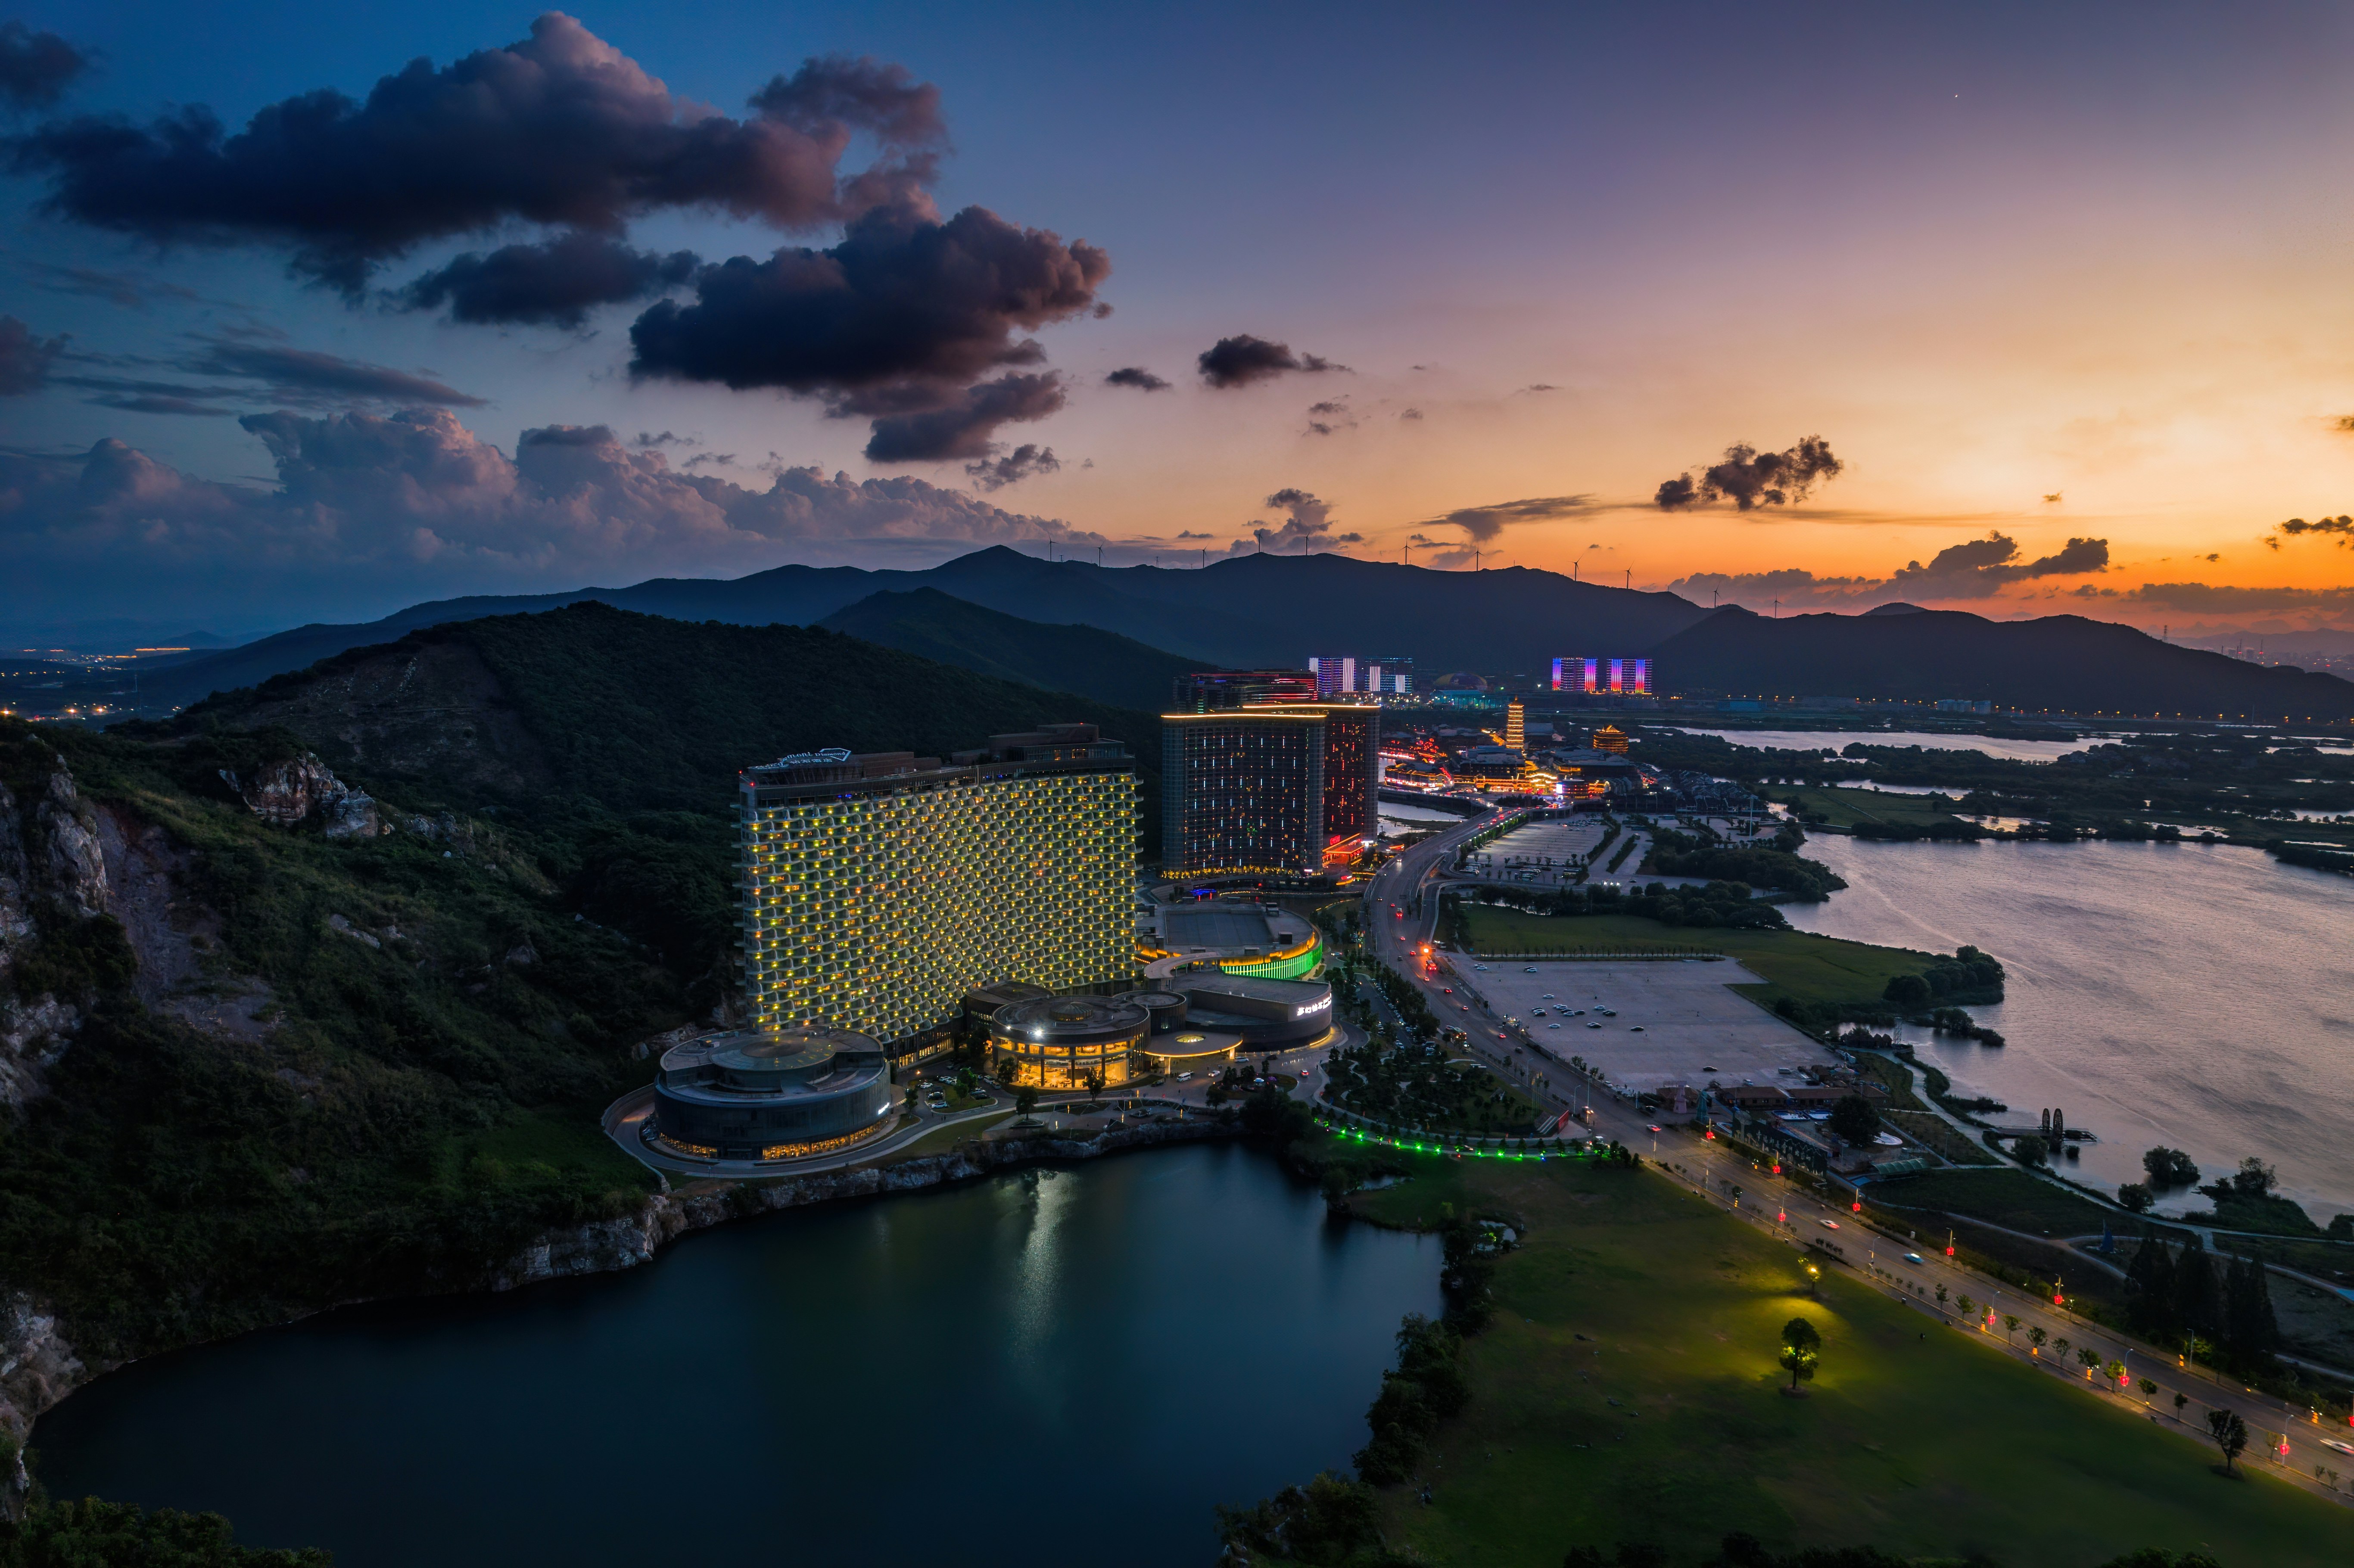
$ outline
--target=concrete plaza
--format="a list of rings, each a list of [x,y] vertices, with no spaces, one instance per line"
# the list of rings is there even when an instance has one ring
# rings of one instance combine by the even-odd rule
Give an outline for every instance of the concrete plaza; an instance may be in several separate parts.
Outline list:
[[[1703,1086],[1712,1078],[1723,1085],[1795,1083],[1798,1069],[1838,1065],[1836,1054],[1727,987],[1759,979],[1733,960],[1566,961],[1483,960],[1458,955],[1452,982],[1484,998],[1497,1017],[1513,1016],[1540,1048],[1564,1061],[1576,1054],[1606,1074],[1611,1083],[1640,1091],[1677,1083]],[[1580,1010],[1584,1017],[1564,1017],[1561,1010]],[[1617,1015],[1605,1018],[1596,1009],[1607,1007]],[[1459,1013],[1454,1021],[1473,1026]]]

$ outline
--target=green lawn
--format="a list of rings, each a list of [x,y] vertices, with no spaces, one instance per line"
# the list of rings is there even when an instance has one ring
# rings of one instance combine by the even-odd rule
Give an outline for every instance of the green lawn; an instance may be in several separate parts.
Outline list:
[[[1932,962],[1929,955],[1901,948],[1874,946],[1792,930],[1766,931],[1669,926],[1642,916],[1623,915],[1547,916],[1484,906],[1466,906],[1474,945],[1482,954],[1538,951],[1718,952],[1739,960],[1766,983],[1736,988],[1768,1006],[1782,995],[1834,1004],[1877,1002],[1893,976],[1921,972]]]
[[[1914,1210],[1935,1210],[1979,1219],[2014,1230],[2054,1236],[2098,1234],[2105,1220],[2121,1234],[2130,1233],[2130,1224],[2115,1213],[2017,1169],[2007,1167],[1980,1172],[1935,1171],[1873,1183],[1870,1191],[1875,1202]]]
[[[1925,824],[1961,821],[1952,811],[1950,803],[1941,804],[1938,797],[1915,796],[1857,789],[1808,788],[1800,789],[1771,789],[1766,791],[1766,798],[1796,808],[1802,812],[1822,812],[1825,819],[1821,826],[1844,830],[1860,821],[1893,823]],[[1949,800],[1956,804],[1966,791],[1956,788]]]
[[[1360,1213],[1394,1224],[1434,1215],[1440,1202],[1518,1218],[1527,1243],[1501,1264],[1496,1323],[1469,1345],[1473,1401],[1422,1467],[1433,1499],[1426,1508],[1404,1487],[1384,1494],[1385,1529],[1435,1564],[1553,1568],[1571,1546],[1649,1540],[1689,1563],[1739,1529],[1777,1546],[1870,1543],[1902,1555],[1958,1558],[1979,1551],[2009,1568],[2087,1568],[2143,1546],[2212,1551],[2228,1568],[2339,1563],[2354,1545],[2354,1514],[2261,1474],[2232,1481],[2211,1473],[2212,1452],[2119,1404],[2011,1361],[1971,1337],[1939,1326],[1839,1272],[1812,1301],[1799,1289],[1795,1253],[1649,1172],[1426,1160],[1425,1175],[1353,1200]],[[1779,1397],[1775,1356],[1783,1322],[1804,1315],[1825,1340],[1820,1372],[1805,1401]]]

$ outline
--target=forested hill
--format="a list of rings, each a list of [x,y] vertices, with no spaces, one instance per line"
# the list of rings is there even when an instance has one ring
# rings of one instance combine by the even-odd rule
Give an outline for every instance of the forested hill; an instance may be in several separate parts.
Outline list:
[[[2342,719],[2354,715],[2354,684],[2330,675],[2247,663],[2219,653],[2165,642],[2130,627],[2067,615],[2003,622],[1956,610],[1855,616],[1819,614],[1770,618],[1729,607],[1667,639],[1653,651],[1657,678],[1670,690],[1708,689],[1736,695],[1801,696],[1815,694],[1904,700],[1952,697],[1989,700],[2001,706],[2085,714],[2242,718],[2270,722]]]
[[[1071,692],[1153,713],[1165,711],[1175,677],[1208,667],[1203,661],[1170,653],[1118,633],[1079,624],[1042,624],[970,603],[931,588],[875,594],[828,617],[822,624],[835,630],[976,672]]]
[[[599,1132],[601,1107],[653,1070],[636,1047],[722,1002],[734,933],[734,778],[743,765],[819,746],[941,754],[1047,721],[1094,720],[1138,751],[1148,789],[1156,756],[1152,716],[955,668],[822,630],[684,623],[588,604],[434,628],[217,699],[174,720],[98,733],[0,718],[0,1303],[27,1291],[90,1368],[362,1297],[481,1286],[541,1231],[631,1213],[652,1179]],[[58,1365],[0,1357],[0,1429],[10,1430],[71,1384]],[[375,797],[368,831],[331,834],[343,785]]]
[[[1157,782],[1158,724],[1153,715],[970,671],[818,628],[678,621],[588,601],[540,614],[498,616],[423,629],[384,646],[353,650],[305,671],[211,699],[173,722],[169,733],[282,726],[363,780],[420,787],[452,806],[493,805],[535,818],[573,800],[613,811],[731,810],[738,769],[782,755],[830,747],[940,756],[981,745],[988,736],[1060,720],[1091,720],[1130,747],[1148,790]]]

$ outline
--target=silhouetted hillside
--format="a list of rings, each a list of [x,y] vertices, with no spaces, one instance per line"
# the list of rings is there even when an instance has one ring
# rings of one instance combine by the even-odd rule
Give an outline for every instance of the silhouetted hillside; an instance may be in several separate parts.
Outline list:
[[[928,588],[875,594],[825,619],[824,628],[985,674],[1085,695],[1130,708],[1157,712],[1166,706],[1174,677],[1204,667],[1202,662],[1164,652],[1126,637],[1084,625],[1050,625],[1010,616]]]
[[[1661,643],[1653,655],[1667,689],[1710,688],[1734,694],[1985,699],[2030,710],[2244,718],[2271,721],[2354,717],[2354,684],[2334,677],[2251,664],[2217,653],[2168,644],[2129,627],[2068,615],[2003,623],[1964,612],[1932,611],[1881,616],[1806,615],[1770,619],[1729,607]]]
[[[149,704],[184,705],[429,625],[589,601],[686,620],[714,620],[748,625],[817,623],[876,593],[928,589],[1031,622],[1096,627],[1204,666],[1298,666],[1317,652],[1409,655],[1427,673],[1469,670],[1543,673],[1553,656],[1641,652],[1708,613],[1672,594],[1626,591],[1523,567],[1466,574],[1333,556],[1238,556],[1202,568],[1107,567],[1074,561],[1051,562],[996,546],[921,572],[788,566],[732,581],[661,578],[630,587],[511,598],[478,597],[417,605],[375,623],[307,626],[156,673],[144,685]]]

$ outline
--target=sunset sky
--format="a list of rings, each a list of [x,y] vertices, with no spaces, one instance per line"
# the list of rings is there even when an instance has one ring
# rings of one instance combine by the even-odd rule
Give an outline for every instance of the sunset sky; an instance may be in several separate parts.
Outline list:
[[[2070,611],[2184,630],[2354,624],[2354,240],[2344,168],[2354,143],[2354,12],[2334,5],[1091,6],[611,5],[558,18],[448,5],[84,4],[19,6],[0,43],[0,115],[14,141],[0,194],[1,628],[112,618],[239,632],[384,613],[421,598],[752,571],[790,561],[923,566],[994,541],[1129,562],[1302,546],[1469,569],[1470,556],[1753,604],[1859,609],[1896,597],[2005,616]],[[1840,468],[1783,503],[1705,500],[1704,474],[1737,441],[1773,453],[1823,440]],[[327,89],[346,96],[281,135],[243,136],[256,112]],[[1689,473],[1701,495],[1663,511],[1660,484]]]

